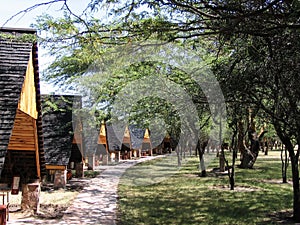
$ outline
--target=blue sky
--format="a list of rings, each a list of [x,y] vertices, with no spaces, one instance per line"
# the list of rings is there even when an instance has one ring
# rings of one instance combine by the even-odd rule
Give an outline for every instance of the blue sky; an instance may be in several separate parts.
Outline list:
[[[21,11],[26,9],[32,6],[43,2],[47,2],[47,0],[0,0],[0,26],[19,28],[29,28],[31,24],[35,22],[35,18],[40,15],[47,13],[53,16],[60,16],[59,10],[63,3],[58,3],[46,6],[42,6],[29,12],[20,14],[9,21],[4,25],[4,23],[8,20],[14,15]],[[41,71],[51,62],[51,58],[47,55],[47,51],[39,46],[39,66]],[[76,12],[80,9],[84,8],[88,1],[84,0],[70,0],[70,8]],[[41,93],[47,93],[57,91],[52,85],[42,82],[41,85]]]

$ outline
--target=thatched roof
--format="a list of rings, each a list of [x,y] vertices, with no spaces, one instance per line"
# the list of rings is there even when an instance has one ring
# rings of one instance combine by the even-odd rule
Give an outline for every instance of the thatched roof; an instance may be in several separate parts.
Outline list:
[[[81,101],[81,97],[72,95],[42,95],[43,117],[43,124],[44,146],[46,164],[57,165],[68,165],[72,150],[72,143],[74,135],[75,121],[73,121],[73,105]]]
[[[9,143],[13,128],[19,101],[29,61],[33,61],[34,73],[34,83],[36,91],[36,100],[37,104],[36,109],[38,114],[37,123],[37,128],[39,151],[39,159],[41,167],[41,172],[45,173],[44,165],[44,161],[42,137],[41,117],[40,96],[40,89],[38,69],[38,53],[36,41],[23,39],[23,35],[35,35],[37,31],[30,29],[0,28],[0,135],[1,139],[0,144],[0,173],[3,168],[8,145]]]
[[[119,136],[121,135],[117,134],[112,125],[106,125],[107,135],[107,139],[109,151],[121,151],[122,145],[122,139],[122,138],[124,138]]]
[[[142,149],[143,139],[144,139],[145,129],[140,127],[136,125],[130,125],[129,128],[130,133],[131,137],[131,141],[132,149]]]

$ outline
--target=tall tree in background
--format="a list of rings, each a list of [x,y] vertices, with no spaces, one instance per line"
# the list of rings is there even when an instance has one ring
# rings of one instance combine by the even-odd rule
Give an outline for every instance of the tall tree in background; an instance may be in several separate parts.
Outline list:
[[[223,83],[229,88],[235,91],[234,95],[241,96],[247,101],[254,105],[264,112],[274,127],[279,137],[288,150],[291,161],[293,179],[294,201],[294,216],[296,221],[299,221],[300,214],[299,165],[299,149],[294,150],[294,146],[299,143],[300,133],[299,114],[300,106],[299,108],[300,92],[296,85],[299,78],[299,54],[300,50],[299,35],[299,31],[286,28],[273,34],[273,36],[256,37],[250,36],[242,42],[240,40],[234,42],[238,47],[231,56],[231,60],[228,61],[227,66],[221,65],[223,75],[227,74],[226,82]]]
[[[63,4],[64,18],[54,18],[48,15],[40,17],[36,27],[47,32],[44,40],[52,54],[56,56],[56,60],[50,65],[46,78],[53,79],[57,82],[63,82],[82,75],[96,56],[103,55],[112,46],[129,44],[135,41],[157,39],[169,42],[180,40],[187,41],[196,48],[200,44],[203,37],[213,40],[214,46],[209,49],[217,58],[221,55],[227,56],[227,60],[223,61],[216,60],[219,81],[223,86],[225,95],[235,101],[244,101],[264,111],[273,125],[277,134],[288,150],[291,160],[293,179],[294,201],[294,217],[296,222],[300,222],[299,156],[300,149],[294,150],[294,144],[300,145],[300,102],[300,93],[297,85],[299,81],[299,66],[300,52],[299,35],[300,23],[299,19],[300,11],[300,3],[296,0],[258,0],[193,1],[161,0],[105,1],[91,0],[88,6],[81,15],[75,15],[68,6],[67,1],[56,1]],[[104,21],[94,16],[96,11],[107,9],[107,17]],[[219,51],[215,50],[219,47]]]

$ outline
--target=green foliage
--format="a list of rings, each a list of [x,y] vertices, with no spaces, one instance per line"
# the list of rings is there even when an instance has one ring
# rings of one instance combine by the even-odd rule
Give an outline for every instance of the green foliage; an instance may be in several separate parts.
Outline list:
[[[230,120],[229,127],[234,127],[238,120],[248,115],[248,109],[251,108],[258,116],[265,117],[263,120],[273,125],[276,133],[288,148],[293,161],[295,175],[294,179],[295,187],[299,189],[299,173],[298,164],[300,152],[292,150],[294,143],[300,145],[300,121],[299,62],[300,56],[299,31],[300,27],[299,20],[300,8],[299,1],[243,1],[229,0],[221,1],[217,0],[209,1],[162,1],[148,0],[124,1],[108,0],[104,1],[92,0],[82,15],[74,15],[68,8],[64,6],[64,17],[56,19],[49,16],[40,17],[36,26],[40,29],[50,31],[43,37],[50,49],[50,53],[56,56],[56,60],[49,68],[47,78],[61,83],[72,80],[83,75],[91,63],[105,58],[108,63],[111,58],[106,54],[120,45],[126,46],[138,41],[155,40],[162,40],[168,42],[184,43],[196,51],[204,42],[209,53],[215,56],[216,60],[212,61],[209,54],[208,59],[215,64],[214,71],[220,83],[227,102]],[[105,82],[104,88],[92,98],[95,102],[104,105],[108,113],[116,95],[130,82],[143,76],[148,77],[159,66],[163,68],[163,74],[176,83],[182,85],[190,95],[197,106],[197,111],[201,116],[199,123],[206,121],[207,105],[202,112],[196,101],[202,98],[202,94],[196,86],[186,81],[185,74],[175,70],[167,65],[134,65],[126,70],[121,70],[117,67]],[[139,104],[146,108],[139,112],[148,113],[150,109],[155,112],[154,102],[158,103],[165,112],[161,115],[169,115],[172,111],[172,107],[154,99],[143,99]],[[107,11],[107,19],[95,18],[96,13],[104,9]],[[94,94],[98,91],[97,86],[102,80],[95,80],[87,85],[95,89]],[[299,195],[295,197],[299,201],[295,203],[300,210]],[[166,72],[171,69],[171,76]]]
[[[176,96],[176,103],[171,103],[162,96],[171,95],[174,91],[174,86],[184,92],[193,100],[198,112],[192,112],[198,114],[204,122],[208,114],[208,106],[203,104],[200,100],[204,98],[204,94],[198,84],[192,79],[190,75],[180,70],[174,66],[165,64],[160,62],[150,61],[143,61],[126,65],[118,64],[117,67],[109,68],[107,73],[102,67],[99,73],[95,73],[89,76],[85,77],[81,80],[81,85],[89,90],[89,94],[94,97],[88,101],[93,102],[101,111],[106,113],[105,120],[111,120],[111,112],[118,111],[118,104],[114,102],[121,92],[127,102],[120,103],[122,107],[120,116],[128,115],[130,124],[138,124],[143,127],[149,127],[152,121],[159,118],[165,122],[168,133],[175,136],[179,136],[181,124],[183,122],[187,123],[188,121],[181,121],[180,116],[172,104],[176,104],[176,106],[184,108],[186,104],[186,98],[180,95]],[[145,96],[139,99],[139,95],[143,95],[143,91],[153,89],[156,85],[155,80],[146,80],[150,77],[156,78],[161,82],[166,81],[164,90],[160,90],[156,89],[150,96]],[[130,96],[135,96],[136,100],[129,100]],[[168,88],[170,88],[170,92],[168,94]]]
[[[45,98],[45,99],[42,106],[43,110],[43,113],[56,112],[72,112],[73,108],[72,109],[73,102],[70,102],[70,100],[66,99],[63,95],[58,98],[60,99],[55,99],[51,97],[51,95],[48,96],[50,97]]]
[[[37,36],[34,34],[17,34],[19,35],[9,34],[1,33],[0,35],[0,39],[12,40],[22,42],[28,42],[32,43],[37,41]]]
[[[49,47],[50,53],[56,57],[56,61],[52,64],[44,77],[49,80],[62,84],[83,76],[92,63],[107,57],[107,52],[114,50],[120,45],[129,45],[134,42],[149,40],[158,40],[187,43],[196,50],[199,45],[203,45],[203,37],[208,37],[209,41],[205,41],[208,51],[217,56],[217,65],[215,70],[227,100],[233,122],[243,115],[246,108],[253,108],[257,111],[262,110],[271,122],[275,125],[276,133],[280,132],[281,139],[298,139],[299,92],[297,86],[297,71],[299,58],[299,16],[300,9],[298,1],[236,1],[232,0],[220,1],[216,0],[207,2],[191,1],[166,1],[140,0],[128,2],[118,1],[92,1],[81,15],[75,15],[65,2],[63,9],[64,16],[60,18],[54,18],[48,15],[39,17],[36,25],[37,29],[47,31],[41,41]],[[106,94],[110,99],[108,104],[112,102],[116,93],[126,85],[130,77],[125,82],[119,81],[126,76],[121,74],[119,80],[113,75],[107,84],[111,88],[106,90]],[[107,18],[100,18],[98,12],[105,9]],[[94,101],[107,102],[107,98],[100,99],[96,96]],[[135,73],[131,67],[131,71],[122,71]],[[175,76],[181,76],[178,72]]]

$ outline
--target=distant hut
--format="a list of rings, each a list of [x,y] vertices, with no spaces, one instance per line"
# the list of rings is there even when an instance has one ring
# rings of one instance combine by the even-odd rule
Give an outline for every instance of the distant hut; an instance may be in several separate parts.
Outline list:
[[[103,123],[100,128],[100,130],[98,140],[98,154],[101,154],[101,156],[106,158],[101,160],[104,162],[113,161],[118,161],[121,159],[130,159],[131,157],[131,144],[130,135],[128,127],[126,127],[124,133],[121,131],[115,131],[113,127],[113,126]]]
[[[164,136],[163,145],[163,149],[166,149],[164,150],[171,148],[171,138],[169,134],[166,134],[165,138]]]
[[[166,133],[163,139],[159,145],[154,149],[153,150],[155,153],[160,154],[171,153],[174,148],[175,150],[176,145],[173,140],[171,136],[170,137],[169,133]]]
[[[121,150],[122,159],[127,160],[125,159],[130,159],[132,158],[132,154],[131,150],[132,148],[131,141],[131,137],[130,132],[128,126],[126,126],[125,129],[122,141],[122,145]]]
[[[152,145],[150,136],[150,132],[149,129],[145,129],[144,136],[143,135],[142,149],[142,153],[144,152],[146,154],[150,156],[154,155],[153,154]]]
[[[129,127],[131,138],[131,149],[133,157],[140,157],[142,153],[142,146],[144,137],[145,129],[143,129],[139,127],[136,125],[130,125]]]
[[[108,150],[111,162],[112,161],[118,161],[121,159],[125,160],[127,159],[131,159],[132,155],[131,154],[131,139],[129,129],[127,126],[123,129],[119,130],[115,129],[112,125],[106,125],[107,139]]]
[[[38,51],[37,44],[33,39],[36,35],[36,30],[30,29],[0,28],[0,134],[1,138],[0,143],[0,169],[1,175],[0,182],[11,185],[14,177],[13,189],[16,193],[18,188],[15,181],[19,180],[22,185],[22,209],[30,208],[37,211],[39,204],[39,182],[46,173],[43,145],[41,108],[40,101],[40,86],[38,64]]]
[[[150,136],[150,132],[148,128],[144,129],[139,127],[136,125],[130,125],[129,127],[131,135],[132,151],[133,156],[136,157],[144,156],[148,155],[151,156],[153,155],[152,150],[152,145]]]
[[[98,144],[97,144],[99,133],[96,124],[91,124],[90,118],[85,118],[85,120],[83,121],[83,125],[84,145],[84,151],[85,165],[87,166],[88,170],[93,170],[95,169],[96,161],[96,156]],[[86,116],[89,114],[85,115]]]
[[[121,157],[122,142],[119,136],[121,136],[120,135],[116,133],[116,132],[111,125],[106,125],[106,133],[108,149],[110,157],[110,161],[116,161],[116,162],[120,161]]]
[[[102,123],[100,126],[98,139],[97,144],[98,144],[97,148],[96,157],[96,164],[100,164],[101,161],[103,165],[109,164],[108,163],[109,159],[110,159],[108,143],[107,136],[107,131],[105,123]]]
[[[44,143],[44,147],[46,163],[46,168],[51,179],[54,183],[56,187],[63,187],[66,185],[67,173],[67,168],[72,169],[77,168],[77,175],[82,177],[83,163],[82,137],[81,133],[82,127],[80,119],[74,116],[73,111],[77,108],[73,107],[74,104],[81,105],[81,97],[72,95],[42,95],[43,126]]]

